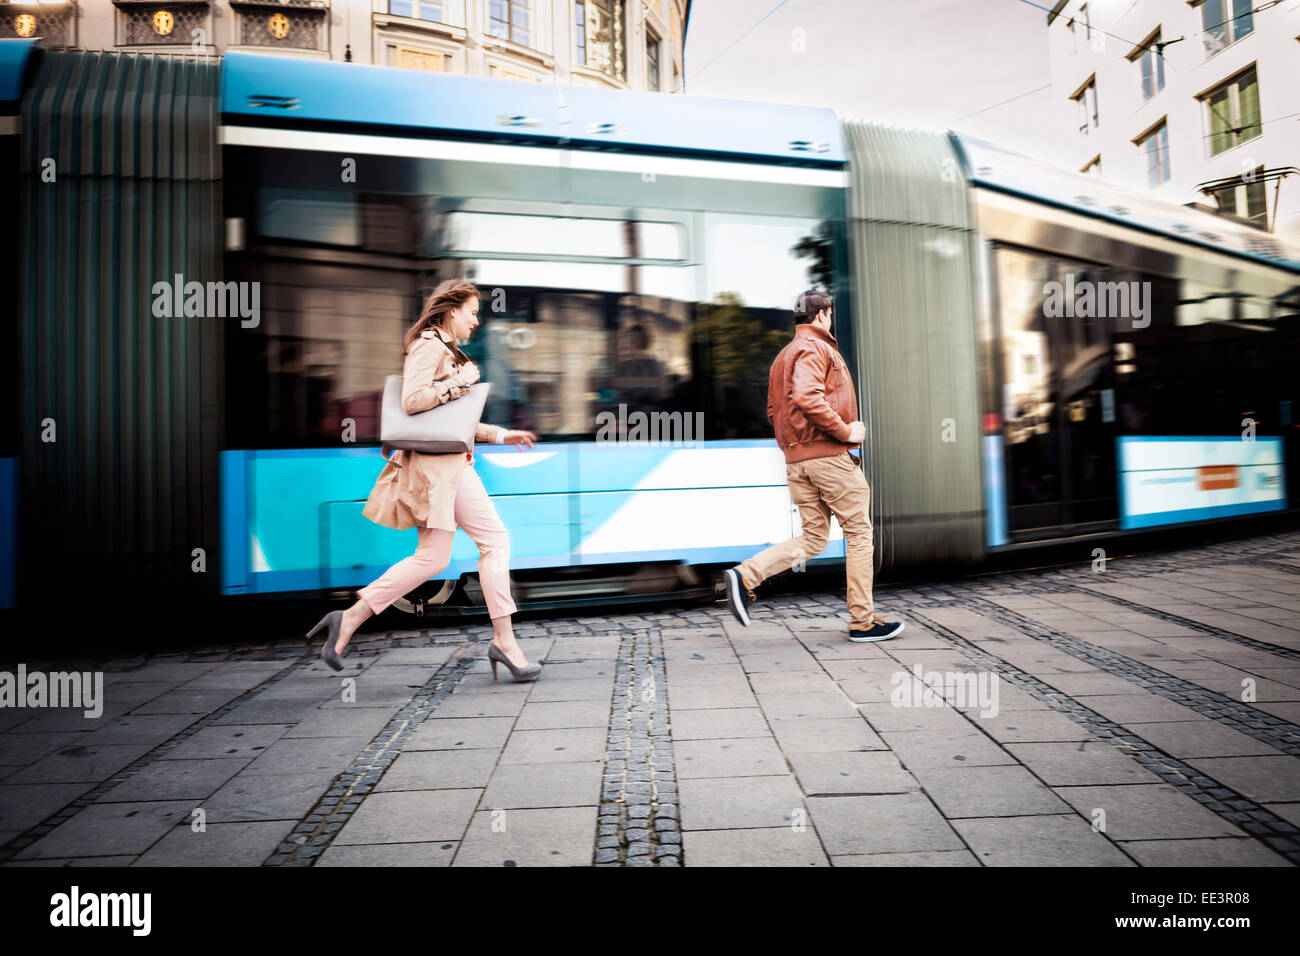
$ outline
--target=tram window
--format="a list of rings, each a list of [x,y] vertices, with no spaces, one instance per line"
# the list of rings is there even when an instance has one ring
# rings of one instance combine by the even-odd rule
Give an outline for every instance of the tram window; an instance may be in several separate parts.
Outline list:
[[[500,288],[504,302],[516,304],[507,315],[480,306],[483,328],[463,349],[479,365],[483,379],[494,384],[484,418],[493,423],[532,430],[546,437],[589,438],[597,432],[601,412],[613,412],[617,420],[621,404],[626,412],[694,411],[693,378],[689,344],[690,306],[687,301],[648,295],[538,289]],[[487,303],[494,294],[481,287]]]
[[[415,287],[409,280],[388,270],[277,260],[229,262],[226,276],[236,281],[259,281],[261,313],[258,326],[245,328],[238,322],[226,325],[227,410],[225,419],[229,448],[288,448],[338,445],[348,419],[356,442],[378,441],[380,403],[385,376],[400,371],[401,341],[415,310]]]
[[[710,409],[705,428],[710,438],[771,438],[772,428],[765,415],[770,363],[792,337],[792,309],[799,292],[818,285],[830,285],[831,238],[826,223],[817,220],[717,214],[709,217],[705,227],[705,264],[707,300],[697,308],[694,336],[699,373],[708,384]],[[846,311],[835,312],[832,331],[848,354],[846,331],[839,323],[848,319]]]
[[[1150,327],[1124,335],[1124,353],[1116,352],[1117,406],[1125,434],[1239,436],[1243,417],[1255,420],[1259,434],[1275,433],[1280,424],[1280,408],[1293,391],[1290,349],[1269,302],[1237,288],[1232,290],[1194,281],[1143,275],[1141,279],[1152,282],[1153,320]]]
[[[703,412],[704,438],[771,439],[766,413],[767,374],[772,358],[791,338],[791,308],[798,292],[815,285],[831,286],[832,234],[822,219],[707,212],[682,213],[682,220],[546,216],[465,210],[455,198],[375,197],[292,189],[258,189],[255,236],[285,245],[296,243],[316,247],[300,261],[264,258],[255,249],[227,260],[228,277],[262,284],[262,324],[253,330],[232,324],[227,335],[228,375],[241,386],[226,390],[230,447],[259,448],[337,446],[342,420],[352,419],[357,443],[375,443],[384,377],[400,371],[401,339],[433,286],[446,277],[465,277],[479,286],[481,329],[463,346],[493,388],[483,420],[537,432],[543,439],[591,439],[605,410]],[[417,208],[426,212],[444,201],[453,207],[423,222],[419,231],[433,242],[409,246],[426,261],[396,256],[365,262],[332,246],[402,253]]]

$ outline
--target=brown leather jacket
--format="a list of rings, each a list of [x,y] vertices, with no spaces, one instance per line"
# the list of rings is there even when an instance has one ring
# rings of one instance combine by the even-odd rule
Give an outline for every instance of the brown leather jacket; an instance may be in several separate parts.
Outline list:
[[[774,427],[776,440],[788,463],[840,454],[861,446],[848,443],[850,424],[859,420],[857,398],[850,373],[833,336],[809,323],[797,324],[794,338],[777,356],[770,369],[767,415]]]

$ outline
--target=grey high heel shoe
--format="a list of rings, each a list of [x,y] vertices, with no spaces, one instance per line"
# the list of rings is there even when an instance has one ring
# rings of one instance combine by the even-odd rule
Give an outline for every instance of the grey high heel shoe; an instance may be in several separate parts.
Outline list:
[[[341,658],[336,649],[336,644],[341,626],[343,612],[335,610],[327,614],[308,632],[307,637],[311,638],[328,625],[329,633],[320,655],[327,665],[336,671],[343,670],[343,664]]]
[[[536,680],[542,669],[540,664],[535,663],[519,668],[512,664],[508,657],[493,644],[489,644],[488,659],[491,661],[494,681],[498,680],[498,662],[507,665],[516,683]]]

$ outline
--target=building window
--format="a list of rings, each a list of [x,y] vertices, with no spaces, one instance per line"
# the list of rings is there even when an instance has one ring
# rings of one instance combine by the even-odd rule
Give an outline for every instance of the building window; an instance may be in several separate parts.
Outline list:
[[[1083,4],[1080,9],[1078,16],[1071,18],[1067,25],[1072,37],[1073,52],[1078,53],[1081,33],[1086,43],[1091,40],[1090,16],[1087,4]]]
[[[389,0],[389,13],[393,15],[426,20],[440,23],[445,22],[445,13],[443,0]]]
[[[1096,82],[1094,75],[1073,97],[1079,108],[1079,127],[1081,135],[1088,135],[1090,128],[1096,128],[1099,124]]]
[[[1081,169],[1081,172],[1094,178],[1101,178],[1101,155],[1095,157]]]
[[[530,40],[530,12],[527,0],[489,0],[489,34],[528,47]]]
[[[1232,43],[1253,32],[1252,0],[1206,0],[1201,6],[1204,43],[1207,55],[1213,55]]]
[[[1215,191],[1212,195],[1221,211],[1232,213],[1247,219],[1262,228],[1267,228],[1267,198],[1265,182],[1257,175],[1264,170],[1262,166],[1254,170],[1253,181]]]
[[[326,50],[326,8],[304,8],[305,5],[290,5],[260,0],[230,0],[238,26],[239,43],[243,45],[297,49]]]
[[[624,0],[579,0],[575,2],[576,42],[579,63],[618,79],[625,79],[624,58]]]
[[[1138,141],[1137,145],[1146,153],[1148,169],[1148,186],[1155,187],[1171,178],[1167,122],[1162,121],[1159,126]]]
[[[443,53],[402,46],[395,46],[394,51],[394,57],[395,65],[399,67],[436,72],[446,72],[446,57]]]
[[[1142,45],[1142,51],[1137,60],[1140,69],[1142,88],[1144,99],[1148,100],[1164,89],[1165,85],[1164,64],[1163,57],[1159,47],[1161,31],[1157,31],[1147,42]]]
[[[647,53],[647,72],[648,90],[653,91],[660,91],[660,39],[647,29],[646,37]]]
[[[75,45],[74,21],[76,13],[75,5],[69,0],[62,2],[56,2],[42,4],[5,2],[0,4],[0,39],[18,38],[25,39],[36,38],[42,47],[62,47]]]
[[[131,4],[120,7],[124,17],[122,39],[122,45],[191,45],[194,30],[200,30],[207,34],[208,2],[175,2],[154,4]]]
[[[1261,132],[1259,94],[1255,68],[1250,69],[1212,91],[1206,97],[1210,134],[1210,156],[1216,155],[1241,143],[1259,136]]]

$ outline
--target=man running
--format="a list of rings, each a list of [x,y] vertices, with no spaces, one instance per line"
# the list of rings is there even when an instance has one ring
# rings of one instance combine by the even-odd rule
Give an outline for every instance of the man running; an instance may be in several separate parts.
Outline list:
[[[903,622],[887,622],[875,616],[872,595],[873,559],[873,532],[868,513],[870,491],[861,467],[849,450],[860,447],[866,436],[865,426],[859,419],[854,384],[831,331],[833,306],[828,294],[810,290],[800,295],[794,309],[795,337],[777,356],[770,369],[767,414],[785,458],[788,489],[802,519],[801,535],[773,546],[724,572],[729,606],[742,625],[749,626],[748,606],[756,598],[752,589],[765,580],[823,552],[828,542],[830,516],[833,512],[844,533],[846,547],[847,604],[851,615],[848,640],[855,642],[873,642],[891,638],[903,630]]]

